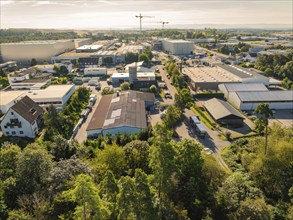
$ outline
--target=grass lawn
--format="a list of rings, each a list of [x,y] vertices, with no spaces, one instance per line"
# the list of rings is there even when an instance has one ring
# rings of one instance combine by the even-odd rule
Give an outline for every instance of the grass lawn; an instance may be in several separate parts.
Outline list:
[[[217,125],[218,124],[214,122],[207,113],[206,111],[201,109],[202,108],[197,108],[191,107],[191,109],[199,118],[207,127],[213,130],[214,130]]]

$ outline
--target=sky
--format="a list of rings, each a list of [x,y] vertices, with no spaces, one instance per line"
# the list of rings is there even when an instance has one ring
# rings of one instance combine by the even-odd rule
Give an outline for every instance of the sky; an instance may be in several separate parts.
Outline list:
[[[172,28],[189,27],[193,28],[208,24],[220,25],[254,25],[259,24],[266,25],[270,24],[281,25],[285,25],[290,28],[293,22],[293,0],[268,0],[264,1],[260,0],[207,0],[203,1],[195,0],[185,0],[181,1],[173,0],[165,0],[161,1],[153,0],[148,1],[142,0],[131,1],[119,0],[35,0],[28,1],[22,0],[0,0],[1,4],[1,28],[43,28],[66,29],[118,29],[139,28],[139,19],[134,16],[140,14],[153,17],[143,19],[143,28],[161,28],[160,21],[166,21],[170,23],[166,27]]]

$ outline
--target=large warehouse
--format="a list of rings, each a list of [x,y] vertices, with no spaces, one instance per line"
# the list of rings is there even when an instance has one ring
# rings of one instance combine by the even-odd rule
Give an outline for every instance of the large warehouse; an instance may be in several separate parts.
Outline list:
[[[169,52],[170,54],[177,55],[188,55],[193,53],[193,51],[194,47],[193,42],[184,40],[175,40],[163,39],[162,42],[162,50],[165,51]]]
[[[70,39],[66,40],[57,40],[35,41],[26,41],[14,43],[5,43],[0,45],[0,53],[4,62],[6,61],[15,60],[24,64],[29,64],[29,63],[33,57],[40,62],[46,61],[50,61],[52,56],[67,51],[71,50],[75,48],[75,41]]]
[[[109,134],[113,135],[125,133],[129,134],[138,133],[142,129],[147,128],[148,124],[147,122],[146,109],[154,104],[155,98],[154,93],[147,93],[132,91],[127,92],[119,94],[104,95],[95,111],[91,120],[86,130],[88,137],[96,137],[101,134],[101,135],[105,135]]]
[[[228,103],[225,101],[215,98],[214,98],[204,102],[204,107],[214,120],[218,123],[226,125],[241,126],[243,125],[244,115],[243,117],[239,111],[238,111]]]
[[[293,109],[293,91],[285,91],[281,90],[283,91],[250,91],[234,92],[230,93],[229,98],[230,103],[231,103],[236,107],[239,109],[246,111],[253,111],[259,104],[264,103],[268,103],[271,110],[272,109]]]
[[[229,99],[229,94],[232,92],[252,91],[268,91],[267,87],[263,84],[259,83],[223,83],[225,84],[220,84],[218,87],[221,92],[223,92],[224,95],[226,99]]]

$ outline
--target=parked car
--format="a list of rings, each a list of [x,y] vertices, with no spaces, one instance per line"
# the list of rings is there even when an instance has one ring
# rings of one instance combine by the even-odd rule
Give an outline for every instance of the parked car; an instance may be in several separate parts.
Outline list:
[[[172,96],[169,94],[165,94],[165,98],[167,99],[169,99],[167,98],[172,99]]]

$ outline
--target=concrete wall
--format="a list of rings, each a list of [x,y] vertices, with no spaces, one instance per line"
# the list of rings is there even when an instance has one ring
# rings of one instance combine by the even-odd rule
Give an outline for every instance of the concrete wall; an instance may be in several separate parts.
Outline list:
[[[194,48],[193,42],[187,42],[189,41],[184,42],[179,41],[175,42],[167,40],[162,40],[162,46],[164,51],[167,51],[171,53],[171,54],[178,55],[185,55],[191,54],[191,50],[192,52]]]
[[[36,61],[43,62],[44,60],[50,62],[52,56],[61,53],[65,51],[74,49],[75,48],[75,44],[73,40],[69,40],[65,41],[57,41],[54,43],[21,43],[1,44],[0,47],[2,58],[4,62],[11,60],[15,60],[23,64],[25,63],[26,64],[30,62],[32,58],[34,58],[38,60]]]

